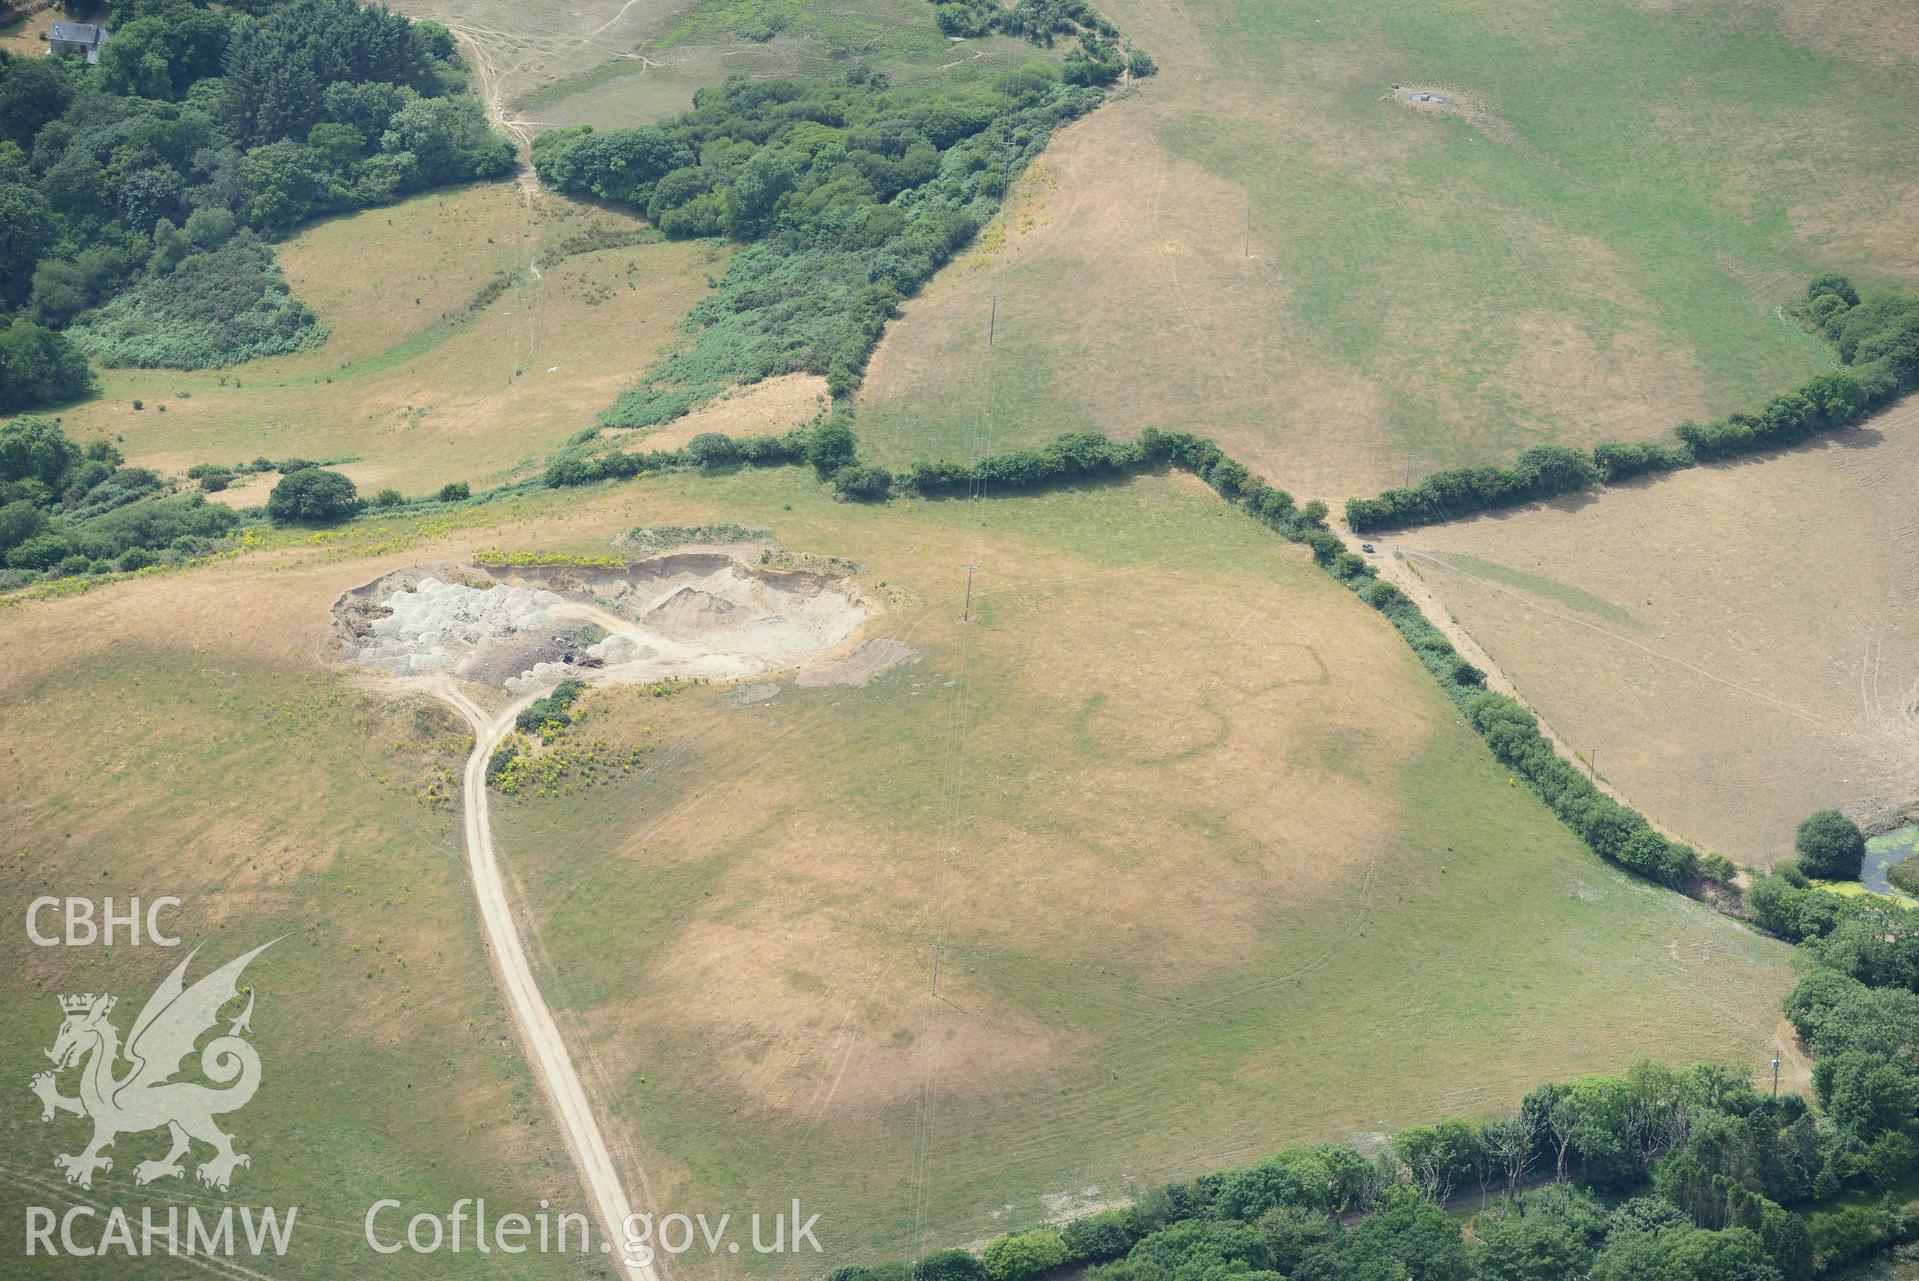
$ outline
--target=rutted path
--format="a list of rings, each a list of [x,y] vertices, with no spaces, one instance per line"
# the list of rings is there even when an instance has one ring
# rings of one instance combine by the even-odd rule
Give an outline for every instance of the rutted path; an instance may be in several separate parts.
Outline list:
[[[657,1264],[624,1258],[622,1225],[635,1213],[583,1082],[533,974],[493,844],[487,776],[490,759],[523,710],[566,678],[598,687],[671,679],[734,680],[796,669],[805,683],[863,683],[873,672],[911,657],[910,647],[880,638],[857,640],[861,628],[880,608],[846,578],[804,570],[768,570],[742,563],[729,549],[667,553],[617,569],[556,566],[497,572],[470,566],[420,567],[392,572],[343,595],[335,605],[336,626],[351,661],[383,675],[388,688],[428,694],[457,710],[474,734],[463,776],[464,850],[491,961],[542,1091],[560,1123],[568,1151],[602,1228],[608,1261],[617,1256],[626,1281],[661,1281]],[[485,685],[514,692],[503,710],[490,712],[468,691]],[[582,622],[606,633],[601,641],[580,640]],[[630,1158],[626,1169],[645,1193],[645,1172]]]
[[[493,718],[459,690],[456,680],[443,675],[432,681],[432,692],[455,708],[474,730],[474,746],[463,775],[464,842],[467,862],[488,944],[502,987],[507,991],[515,1021],[526,1040],[537,1077],[560,1120],[570,1155],[593,1200],[603,1231],[617,1254],[622,1252],[621,1226],[634,1212],[559,1030],[536,984],[512,916],[492,840],[486,778],[487,765],[495,747],[513,727],[516,715],[538,696],[521,697]],[[620,1254],[624,1273],[637,1281],[661,1281],[652,1263],[637,1264]]]

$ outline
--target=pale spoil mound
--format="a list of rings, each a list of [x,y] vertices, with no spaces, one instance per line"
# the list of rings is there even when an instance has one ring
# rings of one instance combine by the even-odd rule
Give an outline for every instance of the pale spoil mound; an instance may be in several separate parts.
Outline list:
[[[763,569],[721,554],[691,553],[656,557],[621,568],[452,566],[399,571],[349,593],[334,608],[342,640],[353,663],[402,678],[444,673],[520,693],[533,692],[590,669],[622,683],[674,678],[730,679],[769,673],[832,658],[877,609],[850,580],[830,575]]]
[[[454,669],[475,650],[511,644],[530,635],[542,638],[555,622],[551,609],[563,599],[551,591],[510,587],[487,590],[427,577],[409,589],[395,591],[384,600],[385,615],[373,619],[362,637],[357,656],[359,663],[401,676]]]

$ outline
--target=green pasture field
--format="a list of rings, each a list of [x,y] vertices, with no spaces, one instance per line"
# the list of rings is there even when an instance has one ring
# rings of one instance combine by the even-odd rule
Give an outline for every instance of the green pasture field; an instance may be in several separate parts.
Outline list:
[[[898,79],[928,76],[983,57],[1011,65],[1046,54],[1026,42],[1001,36],[955,43],[939,32],[928,0],[845,0],[829,5],[789,0],[597,0],[574,6],[510,3],[499,0],[408,0],[399,6],[414,17],[442,20],[475,50],[477,90],[506,116],[534,130],[584,123],[603,128],[645,124],[688,108],[695,90],[737,74],[758,77],[823,73],[858,59]]]
[[[1280,484],[1333,501],[1442,467],[1504,459],[1529,444],[1651,437],[1684,419],[1741,409],[1826,367],[1830,351],[1776,313],[1816,270],[1848,270],[1866,286],[1910,283],[1919,273],[1919,241],[1903,213],[1919,163],[1919,93],[1909,63],[1919,44],[1884,6],[1556,4],[1203,0],[1195,5],[1118,0],[1109,16],[1158,58],[1162,73],[1058,137],[973,261],[937,279],[889,331],[862,403],[881,462],[974,455],[986,439],[1004,448],[1084,426],[1125,434],[1148,425],[1206,432]],[[1402,102],[1392,85],[1444,95],[1445,106]],[[987,333],[991,294],[1000,297],[989,391]]]

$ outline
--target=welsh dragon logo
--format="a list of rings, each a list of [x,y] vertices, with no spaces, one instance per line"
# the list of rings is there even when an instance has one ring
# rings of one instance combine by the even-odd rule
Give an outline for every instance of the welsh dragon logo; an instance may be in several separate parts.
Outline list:
[[[82,1152],[54,1157],[69,1183],[90,1188],[94,1171],[111,1172],[112,1160],[100,1154],[121,1135],[166,1127],[172,1144],[164,1158],[139,1162],[134,1171],[137,1184],[183,1175],[182,1161],[195,1139],[214,1148],[214,1156],[196,1168],[205,1185],[225,1192],[235,1168],[252,1164],[249,1157],[234,1150],[233,1138],[216,1127],[213,1118],[242,1109],[256,1093],[262,1073],[258,1052],[246,1039],[255,1000],[249,989],[245,1009],[199,1051],[200,1074],[213,1085],[176,1079],[202,1036],[220,1022],[220,1010],[240,996],[239,976],[270,942],[231,961],[187,987],[184,976],[197,948],[168,975],[142,1008],[122,1049],[119,1031],[110,1020],[117,998],[90,994],[59,998],[65,1018],[54,1045],[46,1052],[56,1069],[37,1074],[29,1084],[43,1104],[43,1122],[63,1111],[93,1120],[93,1137]],[[59,1093],[58,1073],[80,1068],[78,1098]]]

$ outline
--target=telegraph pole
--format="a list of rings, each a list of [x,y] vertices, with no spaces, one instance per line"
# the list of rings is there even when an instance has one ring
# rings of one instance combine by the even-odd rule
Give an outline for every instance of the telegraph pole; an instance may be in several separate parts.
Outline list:
[[[1779,1080],[1781,1061],[1776,1048],[1771,1064],[1773,1079],[1772,1097],[1777,1101],[1779,1090]]]
[[[995,346],[997,311],[999,295],[995,293],[990,295],[992,307],[991,316],[989,323],[989,350]]]
[[[970,622],[970,605],[973,588],[973,577],[976,567],[970,563],[966,566],[967,578],[965,601],[963,611],[962,622]]]
[[[932,947],[933,951],[933,962],[931,988],[931,995],[938,996],[937,988],[939,972],[940,955],[945,945],[941,943],[934,943]]]

